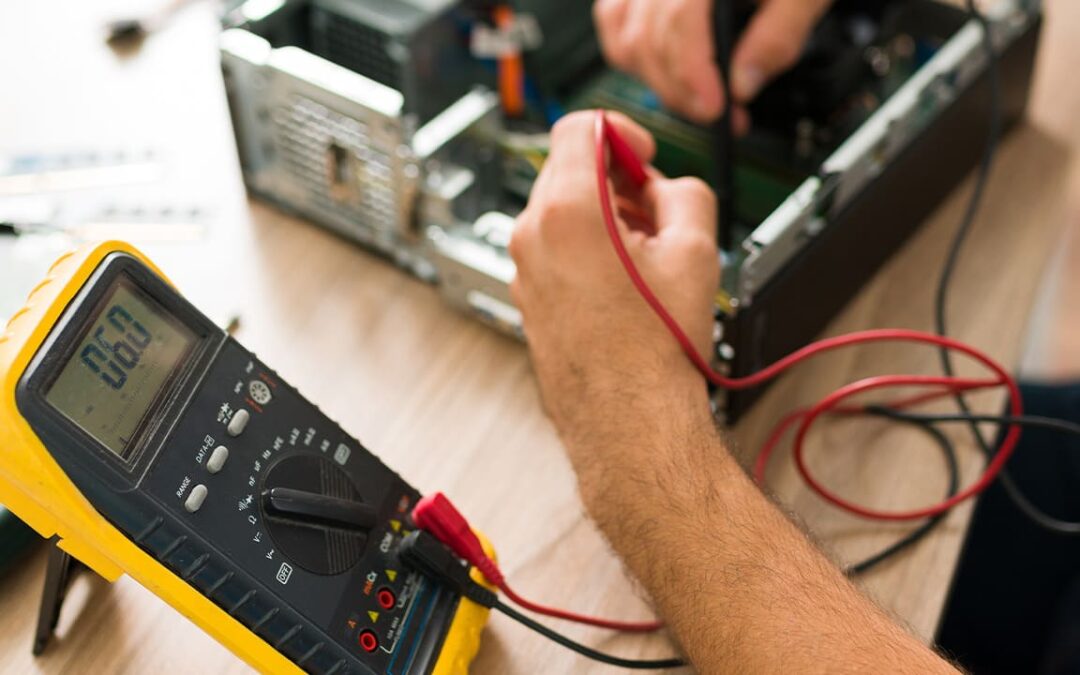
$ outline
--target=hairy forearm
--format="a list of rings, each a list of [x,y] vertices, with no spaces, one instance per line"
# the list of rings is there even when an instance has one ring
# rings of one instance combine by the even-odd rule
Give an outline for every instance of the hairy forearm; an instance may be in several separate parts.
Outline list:
[[[869,672],[886,668],[891,672],[951,671],[949,665],[896,624],[850,584],[837,568],[752,484],[728,452],[713,425],[704,393],[693,387],[678,387],[652,399],[646,408],[632,409],[643,401],[629,401],[628,409],[610,419],[607,433],[568,441],[587,508],[646,589],[700,672]],[[618,450],[591,446],[603,442],[617,444]]]

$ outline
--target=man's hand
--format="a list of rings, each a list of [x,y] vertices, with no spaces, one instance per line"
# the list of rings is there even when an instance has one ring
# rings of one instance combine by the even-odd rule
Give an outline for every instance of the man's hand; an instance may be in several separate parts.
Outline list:
[[[715,62],[713,3],[733,0],[595,0],[594,15],[605,56],[612,65],[639,76],[657,92],[667,107],[700,122],[707,122],[719,117],[724,104],[719,72]],[[767,82],[794,64],[815,24],[833,0],[760,0],[761,5],[734,49],[731,67],[731,90],[736,103],[743,106],[753,99]],[[736,126],[745,128],[747,121],[744,111],[737,109]]]
[[[667,330],[630,283],[615,254],[602,221],[595,166],[595,112],[579,112],[563,118],[553,130],[551,153],[532,191],[528,206],[519,218],[509,250],[517,265],[517,276],[510,289],[521,312],[544,402],[575,460],[586,454],[618,448],[621,435],[636,432],[626,422],[664,413],[653,402],[678,399],[683,404],[689,391],[700,398],[695,406],[708,413],[705,383]],[[621,218],[619,224],[627,249],[650,286],[705,354],[711,344],[713,298],[718,285],[719,267],[715,240],[716,210],[713,192],[697,179],[668,180],[655,172],[641,195],[624,194],[647,211],[655,225],[655,233],[636,232]],[[609,120],[645,162],[651,160],[656,147],[647,132],[621,115],[609,113]],[[649,392],[650,409],[633,411],[644,399],[633,392]],[[658,395],[670,390],[674,397]]]
[[[704,380],[630,283],[607,237],[600,210],[594,160],[595,112],[568,115],[553,131],[551,153],[518,222],[510,247],[519,271],[511,289],[521,311],[544,402],[560,433],[578,476],[581,496],[591,515],[650,595],[697,671],[704,674],[735,672],[956,672],[861,596],[748,479],[713,426]],[[647,212],[656,232],[646,233],[618,223],[626,247],[649,285],[703,351],[710,342],[711,310],[719,269],[714,240],[715,204],[710,190],[696,180],[668,180],[654,173],[643,194],[620,193],[619,186],[604,186]],[[610,114],[609,120],[642,159],[651,160],[655,145],[647,133],[624,117]]]

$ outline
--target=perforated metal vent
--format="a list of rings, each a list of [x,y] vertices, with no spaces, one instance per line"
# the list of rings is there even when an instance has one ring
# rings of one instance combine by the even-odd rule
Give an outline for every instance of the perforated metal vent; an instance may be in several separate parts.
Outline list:
[[[283,170],[305,188],[308,206],[331,219],[344,234],[367,243],[391,243],[398,216],[398,197],[393,178],[394,149],[381,145],[377,134],[372,134],[365,122],[341,114],[311,99],[293,95],[288,106],[281,106],[274,114],[276,142]]]

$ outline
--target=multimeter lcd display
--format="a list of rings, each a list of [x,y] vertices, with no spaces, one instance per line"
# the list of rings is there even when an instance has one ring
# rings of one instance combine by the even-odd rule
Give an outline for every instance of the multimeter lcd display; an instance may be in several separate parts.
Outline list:
[[[46,393],[46,400],[85,431],[122,459],[128,461],[134,449],[132,441],[141,421],[196,342],[194,333],[167,312],[156,302],[138,290],[130,280],[122,276],[97,307],[82,338]]]

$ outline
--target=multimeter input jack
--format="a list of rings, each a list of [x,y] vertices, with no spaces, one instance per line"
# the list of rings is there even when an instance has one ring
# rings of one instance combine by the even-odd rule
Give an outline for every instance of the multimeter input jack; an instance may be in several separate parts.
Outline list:
[[[358,641],[362,649],[370,653],[375,651],[378,647],[378,638],[374,632],[370,630],[365,630],[358,636]]]
[[[396,594],[390,589],[385,587],[378,590],[376,594],[376,599],[378,604],[382,609],[387,610],[393,609],[396,604]]]

